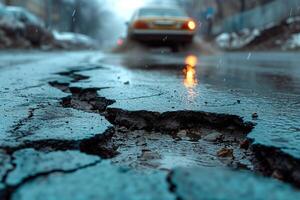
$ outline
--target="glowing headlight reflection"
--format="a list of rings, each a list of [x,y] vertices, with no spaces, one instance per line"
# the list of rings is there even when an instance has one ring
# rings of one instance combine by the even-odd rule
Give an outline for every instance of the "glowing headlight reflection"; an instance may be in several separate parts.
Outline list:
[[[195,67],[196,66],[198,62],[198,58],[197,57],[193,55],[190,55],[186,57],[185,60],[185,64],[188,65]]]
[[[188,88],[192,88],[196,86],[197,84],[196,70],[195,68],[198,62],[198,58],[197,57],[193,55],[190,55],[186,57],[185,62],[185,67],[183,71],[183,72],[185,76],[184,81],[184,85]]]
[[[195,77],[196,72],[194,68],[195,67],[187,66],[186,67],[184,70],[185,75],[184,84],[187,88],[191,88],[197,85],[197,81]]]
[[[198,59],[197,57],[193,55],[190,55],[185,58],[185,66],[183,70],[184,78],[183,83],[184,85],[187,89],[187,95],[188,93],[187,99],[188,101],[193,102],[198,95],[197,91],[195,88],[197,85],[198,84],[196,72],[196,67],[198,63]]]

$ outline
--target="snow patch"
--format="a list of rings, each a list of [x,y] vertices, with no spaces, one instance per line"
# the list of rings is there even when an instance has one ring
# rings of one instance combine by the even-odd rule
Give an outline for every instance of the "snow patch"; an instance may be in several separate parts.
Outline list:
[[[95,45],[95,41],[89,37],[85,35],[76,33],[66,32],[61,32],[53,31],[53,35],[56,41],[63,42],[70,44],[75,45],[94,47]]]
[[[296,22],[300,22],[300,16],[296,16],[298,17],[292,17],[288,18],[286,22],[289,24],[295,23]]]
[[[216,39],[217,44],[220,48],[225,49],[237,49],[241,48],[245,46],[255,39],[256,37],[260,35],[260,31],[257,29],[252,30],[246,29],[239,33],[232,32],[234,33],[223,33],[219,35]]]
[[[296,33],[298,34],[293,34],[289,40],[288,40],[284,46],[285,49],[299,49],[300,47],[300,33]]]
[[[36,47],[45,49],[45,50],[53,48],[73,49],[90,48],[95,48],[95,41],[89,37],[81,34],[73,33],[60,33],[56,31],[53,32],[46,29],[44,22],[39,18],[26,9],[21,7],[9,6],[5,6],[0,3],[0,49],[11,48],[29,48]]]

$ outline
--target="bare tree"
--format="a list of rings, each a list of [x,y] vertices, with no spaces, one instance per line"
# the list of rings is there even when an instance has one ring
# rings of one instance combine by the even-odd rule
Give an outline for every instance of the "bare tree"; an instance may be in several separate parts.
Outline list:
[[[74,8],[72,13],[70,29],[71,32],[78,32],[78,27],[80,22],[81,12],[81,1],[79,0],[75,0],[74,4]]]
[[[6,0],[3,2],[7,5],[12,5],[12,0]]]
[[[242,12],[246,11],[246,0],[240,0],[240,12]]]
[[[224,12],[223,1],[221,0],[215,0],[217,7],[218,11],[217,16],[219,18],[223,18],[224,16]]]

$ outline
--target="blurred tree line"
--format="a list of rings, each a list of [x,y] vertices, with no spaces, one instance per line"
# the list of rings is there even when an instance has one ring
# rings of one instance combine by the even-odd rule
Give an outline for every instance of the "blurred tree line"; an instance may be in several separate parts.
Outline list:
[[[65,5],[63,4],[67,3],[62,0],[54,0],[58,2],[59,2],[60,5],[56,6],[66,11],[69,19],[69,31],[72,32],[76,32],[81,33],[95,37],[97,36],[99,30],[99,26],[101,26],[101,15],[103,14],[99,3],[97,0],[71,0],[67,1],[69,5]]]
[[[104,14],[104,11],[102,10],[98,0],[44,0],[48,2],[46,6],[47,10],[47,17],[46,22],[49,27],[57,29],[61,31],[66,31],[80,33],[92,36],[93,37],[97,37],[102,21],[101,18]]]

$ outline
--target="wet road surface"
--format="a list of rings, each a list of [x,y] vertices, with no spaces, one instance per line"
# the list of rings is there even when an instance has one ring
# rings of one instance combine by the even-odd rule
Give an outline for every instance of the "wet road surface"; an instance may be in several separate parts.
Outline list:
[[[238,199],[248,193],[250,199],[260,199],[262,191],[267,192],[278,190],[271,199],[280,199],[297,198],[300,194],[285,184],[270,178],[263,178],[255,174],[262,174],[286,181],[295,186],[299,186],[300,125],[300,71],[298,53],[234,53],[210,56],[190,54],[172,54],[165,52],[159,52],[123,54],[106,54],[98,52],[77,52],[71,53],[61,52],[25,54],[21,52],[7,53],[2,52],[1,57],[2,62],[0,69],[1,84],[0,153],[1,161],[0,182],[0,195],[7,199],[36,199],[47,196],[51,199],[60,196],[71,199],[76,191],[82,190],[81,197],[96,197],[119,199],[125,195],[130,199],[139,199],[145,195],[152,199],[190,199],[221,198],[232,193],[231,199]],[[231,183],[228,190],[221,191],[221,197],[215,192],[216,188],[223,188],[222,181],[230,177]],[[187,187],[190,183],[195,191],[207,191],[211,196],[187,192]],[[228,171],[227,167],[235,169],[246,169],[254,172],[236,172]],[[238,193],[239,188],[237,182],[244,183],[245,191]],[[80,185],[92,181],[91,187],[83,189]],[[215,182],[207,177],[209,173],[215,174]],[[208,167],[202,175],[197,167]],[[100,185],[103,191],[94,188]],[[242,182],[247,176],[249,182]],[[211,183],[211,187],[202,187]],[[64,184],[68,190],[62,190]]]
[[[266,53],[233,53],[216,56],[205,57],[190,55],[177,55],[174,59],[174,55],[142,55],[104,58],[104,62],[116,64],[127,67],[119,76],[124,82],[129,80],[130,86],[120,86],[130,91],[125,93],[121,88],[114,88],[101,91],[101,95],[109,98],[114,96],[115,99],[120,99],[110,107],[120,107],[127,110],[146,110],[162,112],[174,110],[198,110],[219,113],[225,113],[234,114],[242,117],[247,121],[251,121],[257,124],[249,136],[257,143],[264,145],[278,147],[286,153],[299,158],[300,152],[299,139],[300,129],[300,74],[298,53],[276,53],[270,54]],[[93,86],[102,82],[95,73],[95,78],[91,78],[86,85]],[[258,117],[253,119],[253,113],[257,113]],[[88,76],[96,72],[83,73]],[[84,87],[84,82],[79,84]],[[196,61],[197,65],[193,66]]]

